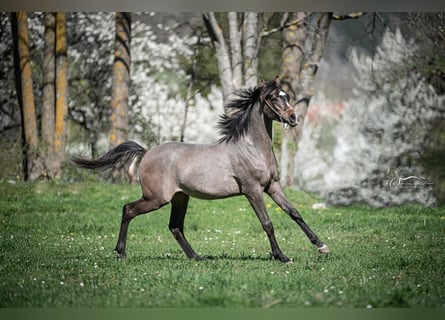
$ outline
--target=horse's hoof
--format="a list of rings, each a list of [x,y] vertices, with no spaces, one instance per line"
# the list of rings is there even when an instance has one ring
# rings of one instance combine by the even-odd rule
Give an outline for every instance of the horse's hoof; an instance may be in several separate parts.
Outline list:
[[[195,261],[205,261],[208,260],[204,257],[201,257],[201,256],[196,255],[190,258]]]
[[[323,254],[327,254],[331,252],[330,251],[327,245],[324,244],[323,246],[317,248],[319,252]]]
[[[122,260],[126,259],[126,253],[124,252],[119,252],[116,250],[113,251],[115,252],[118,259]]]
[[[282,254],[280,255],[278,255],[274,256],[273,254],[273,256],[275,260],[279,260],[281,262],[285,264],[292,263],[292,259],[288,258],[288,257]]]
[[[286,265],[289,265],[294,263],[293,259],[289,259],[288,261],[282,262]]]

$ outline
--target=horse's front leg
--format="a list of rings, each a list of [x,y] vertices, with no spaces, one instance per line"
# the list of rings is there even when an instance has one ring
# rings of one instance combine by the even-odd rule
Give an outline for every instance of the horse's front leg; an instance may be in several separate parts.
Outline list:
[[[272,252],[272,256],[276,259],[282,262],[286,263],[292,261],[288,257],[283,254],[278,244],[274,234],[274,229],[271,221],[267,213],[267,212],[262,195],[262,191],[250,194],[246,194],[246,196],[254,210],[256,214],[262,225],[263,229],[266,233],[268,237],[270,244]]]
[[[295,209],[285,195],[280,184],[277,182],[273,182],[270,186],[266,192],[275,202],[278,206],[288,214],[300,227],[312,243],[317,246],[318,251],[321,253],[329,253],[330,251],[327,245],[322,242],[306,223],[297,209]]]

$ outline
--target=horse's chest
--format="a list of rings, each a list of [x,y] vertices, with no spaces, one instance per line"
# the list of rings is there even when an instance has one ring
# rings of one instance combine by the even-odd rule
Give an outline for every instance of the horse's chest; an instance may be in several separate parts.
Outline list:
[[[275,164],[267,164],[264,163],[259,166],[252,172],[252,176],[256,178],[256,179],[262,186],[266,186],[271,182],[269,181],[275,180],[278,175],[277,170],[277,168]]]
[[[252,154],[248,157],[244,157],[236,161],[236,166],[235,170],[237,174],[239,181],[245,184],[259,184],[264,186],[268,184],[272,180],[276,179],[278,175],[276,161],[273,156],[265,155],[260,153],[258,154]]]

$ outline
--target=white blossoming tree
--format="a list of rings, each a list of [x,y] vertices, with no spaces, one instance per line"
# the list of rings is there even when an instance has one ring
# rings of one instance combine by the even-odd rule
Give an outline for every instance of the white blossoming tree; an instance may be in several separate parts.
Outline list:
[[[70,139],[71,147],[77,150],[74,152],[87,151],[93,158],[108,149],[106,134],[109,128],[110,118],[111,87],[114,37],[114,13],[100,12],[94,13],[76,12],[68,15],[68,38],[69,42],[68,55],[70,60],[69,81],[70,88],[69,111],[71,120],[83,130],[71,130]]]
[[[185,100],[184,91],[190,77],[184,67],[184,57],[190,57],[193,53],[193,47],[198,40],[192,36],[182,36],[175,30],[161,25],[153,26],[147,14],[133,13],[132,25],[129,112],[129,139],[136,139],[148,146],[172,140],[179,140],[185,109]],[[112,72],[114,33],[114,13],[83,13],[71,13],[68,26],[70,41],[69,51],[70,63],[70,118],[83,129],[72,133],[71,147],[75,152],[88,154],[94,157],[109,149],[106,133],[110,125],[111,78]],[[216,139],[217,132],[214,125],[217,121],[221,106],[211,106],[212,101],[218,102],[222,101],[220,90],[214,85],[205,96],[198,92],[191,97],[185,140],[202,142]],[[160,38],[159,33],[164,34]]]
[[[394,205],[410,202],[416,202],[427,206],[435,204],[436,199],[421,164],[420,158],[435,119],[445,116],[444,96],[438,96],[431,85],[427,84],[421,75],[408,66],[417,50],[415,42],[404,39],[399,30],[394,32],[386,31],[381,43],[373,57],[353,51],[351,55],[351,61],[356,70],[355,79],[357,86],[351,99],[346,103],[339,119],[335,120],[321,116],[321,121],[313,123],[306,122],[296,159],[297,177],[300,187],[317,193],[333,204],[347,204],[361,202],[375,206]]]
[[[133,25],[131,79],[131,94],[130,98],[131,112],[131,134],[147,144],[154,143],[158,144],[167,141],[180,140],[182,126],[186,110],[186,99],[190,99],[187,120],[187,129],[184,140],[196,142],[208,142],[217,139],[217,132],[215,124],[218,119],[218,115],[222,110],[222,106],[212,106],[211,102],[219,103],[223,100],[221,90],[212,85],[207,96],[203,96],[198,91],[187,98],[184,93],[191,76],[186,71],[180,58],[190,58],[194,53],[194,47],[199,39],[195,36],[181,36],[173,30],[165,42],[160,42],[150,26],[137,20]]]

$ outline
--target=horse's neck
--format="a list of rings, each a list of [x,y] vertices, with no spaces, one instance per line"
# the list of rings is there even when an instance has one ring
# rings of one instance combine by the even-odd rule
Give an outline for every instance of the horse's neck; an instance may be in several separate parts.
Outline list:
[[[251,131],[250,134],[255,137],[259,138],[262,142],[266,142],[267,140],[267,144],[271,149],[272,143],[272,120],[265,118],[264,114],[263,113],[256,110],[255,110],[251,113],[253,114],[252,119]]]
[[[272,120],[264,119],[264,122],[266,130],[271,141],[272,141],[273,135],[273,124]]]
[[[272,142],[272,120],[264,118],[263,114],[258,112],[257,113],[255,109],[252,113],[253,113],[252,122],[249,130],[247,134],[249,136],[249,140],[253,141],[256,147],[260,149],[263,153],[268,155],[272,153],[273,155]]]

